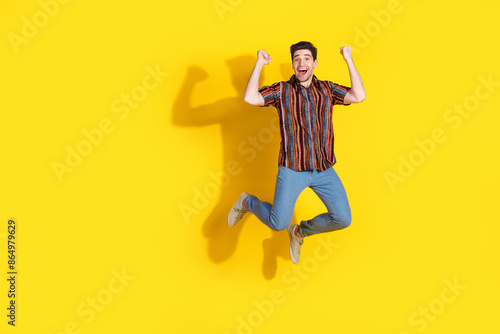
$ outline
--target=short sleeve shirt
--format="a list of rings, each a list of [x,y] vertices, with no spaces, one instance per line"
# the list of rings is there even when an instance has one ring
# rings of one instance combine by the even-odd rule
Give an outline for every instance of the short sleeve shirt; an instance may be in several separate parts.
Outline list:
[[[265,102],[264,106],[275,106],[279,115],[281,140],[279,159],[279,164],[296,171],[304,171],[313,170],[324,171],[335,164],[333,122],[332,118],[333,106],[337,104],[344,105],[344,97],[351,88],[328,81],[320,81],[314,76],[313,80],[308,88],[303,87],[293,75],[289,81],[284,81],[260,88],[259,91]]]

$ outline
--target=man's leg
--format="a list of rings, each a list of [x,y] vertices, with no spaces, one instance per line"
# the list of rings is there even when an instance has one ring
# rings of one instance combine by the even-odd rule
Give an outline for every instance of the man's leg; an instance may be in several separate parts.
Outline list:
[[[351,222],[351,211],[345,190],[341,181],[333,168],[329,168],[328,170],[321,172],[314,171],[312,176],[311,187],[326,206],[328,212],[319,215],[310,220],[301,222],[298,230],[299,234],[305,237],[310,235],[338,230],[348,227]]]
[[[278,231],[286,229],[289,225],[293,216],[295,204],[299,195],[309,184],[309,172],[298,172],[279,165],[279,169],[277,177],[273,205],[267,202],[261,201],[256,197],[252,195],[246,198],[244,205],[247,210],[255,215],[259,220],[272,229]]]

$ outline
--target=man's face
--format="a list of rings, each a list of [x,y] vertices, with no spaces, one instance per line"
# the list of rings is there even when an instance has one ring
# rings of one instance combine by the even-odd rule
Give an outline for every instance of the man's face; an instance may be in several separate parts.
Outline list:
[[[299,82],[307,82],[308,80],[312,80],[314,69],[317,65],[318,61],[313,59],[312,52],[306,49],[301,49],[303,50],[298,50],[294,53],[292,62],[292,66],[296,77]]]

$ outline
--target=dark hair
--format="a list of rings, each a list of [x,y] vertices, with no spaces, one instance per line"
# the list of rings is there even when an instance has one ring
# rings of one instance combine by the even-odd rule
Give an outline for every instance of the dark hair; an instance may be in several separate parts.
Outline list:
[[[306,41],[302,41],[292,45],[290,48],[291,56],[293,61],[293,59],[294,53],[299,50],[307,49],[307,50],[311,51],[313,58],[313,60],[316,60],[317,56],[317,48],[311,43]]]

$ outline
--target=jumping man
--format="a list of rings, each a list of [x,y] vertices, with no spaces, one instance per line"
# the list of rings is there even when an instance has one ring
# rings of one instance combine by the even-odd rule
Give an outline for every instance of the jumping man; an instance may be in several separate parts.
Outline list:
[[[263,66],[271,63],[271,56],[264,50],[258,51],[256,63],[245,90],[244,101],[250,105],[261,106],[274,106],[279,114],[281,140],[278,171],[273,204],[259,200],[256,196],[243,192],[228,215],[228,224],[233,227],[249,211],[271,229],[278,231],[288,228],[288,233],[290,240],[290,255],[293,262],[298,264],[300,257],[300,250],[304,237],[347,228],[351,222],[351,211],[345,190],[333,167],[336,162],[334,151],[334,138],[332,118],[332,109],[335,104],[345,105],[362,102],[366,95],[361,78],[352,60],[352,49],[348,46],[340,48],[340,52],[347,64],[350,76],[351,87],[344,86],[328,81],[318,80],[314,74],[314,70],[318,64],[316,48],[309,42],[300,42],[290,47],[294,73],[289,80],[276,83],[270,86],[258,87],[259,79]],[[327,212],[308,220],[304,220],[299,224],[290,225],[293,215],[295,204],[300,194],[306,187],[310,187],[326,206]]]

